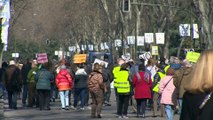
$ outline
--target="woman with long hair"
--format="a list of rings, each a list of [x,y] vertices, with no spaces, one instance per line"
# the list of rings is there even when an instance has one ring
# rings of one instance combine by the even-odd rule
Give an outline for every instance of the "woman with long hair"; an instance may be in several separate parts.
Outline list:
[[[167,118],[167,120],[173,120],[174,114],[174,110],[176,103],[176,95],[175,86],[173,85],[173,81],[174,69],[170,67],[166,72],[166,76],[160,81],[159,88],[159,93],[161,94],[161,98],[160,103],[164,105],[165,107],[165,111]]]
[[[135,89],[135,93],[134,96],[136,100],[137,104],[137,117],[143,117],[144,119],[145,115],[145,112],[147,100],[151,98],[151,91],[152,81],[150,75],[147,79],[145,76],[145,66],[142,64],[140,64],[139,67],[139,72],[135,74],[133,78],[133,82],[132,83]],[[137,74],[139,74],[140,78],[139,80],[139,78],[138,76],[137,78]]]
[[[182,110],[181,113],[180,120],[212,120],[213,116],[213,98],[212,94],[213,88],[213,49],[211,49],[203,52],[200,57],[192,72],[191,80],[189,84],[185,86],[186,91],[183,96]]]

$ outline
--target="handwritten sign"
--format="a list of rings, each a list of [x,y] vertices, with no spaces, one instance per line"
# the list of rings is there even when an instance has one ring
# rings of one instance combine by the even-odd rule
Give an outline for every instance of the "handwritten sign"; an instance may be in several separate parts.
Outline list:
[[[195,62],[196,63],[200,56],[200,53],[194,52],[187,52],[186,59],[191,62]]]
[[[108,62],[98,59],[95,59],[94,63],[104,64],[107,69],[108,63]]]
[[[44,63],[48,62],[47,53],[38,53],[36,54],[37,60],[37,62],[40,63]]]
[[[86,61],[86,54],[75,54],[73,59],[73,63],[85,63]]]

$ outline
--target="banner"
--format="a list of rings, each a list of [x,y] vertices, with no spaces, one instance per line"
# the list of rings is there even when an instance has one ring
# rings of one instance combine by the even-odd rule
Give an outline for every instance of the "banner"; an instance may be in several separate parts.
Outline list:
[[[193,37],[194,39],[198,39],[199,38],[199,34],[198,25],[197,24],[193,24]]]
[[[96,58],[94,61],[94,63],[104,64],[105,66],[106,69],[108,65],[108,62],[101,60]]]
[[[146,33],[144,34],[145,40],[145,42],[148,43],[153,43],[154,41],[154,34],[152,33]]]
[[[188,61],[196,63],[200,56],[200,53],[196,52],[187,52],[186,58]]]
[[[144,46],[144,36],[138,36],[137,39],[137,46]]]
[[[121,47],[122,45],[122,41],[120,39],[116,39],[115,42],[115,47]]]
[[[48,62],[47,53],[38,53],[36,54],[37,60],[37,62],[40,63],[44,63]]]
[[[75,54],[73,58],[73,63],[85,63],[86,61],[86,54]]]
[[[179,27],[180,36],[184,37],[189,36],[190,36],[190,24],[180,24]]]
[[[152,46],[152,55],[158,55],[158,46]]]
[[[134,45],[135,43],[135,36],[127,36],[127,44],[130,45]]]
[[[156,44],[164,44],[165,42],[165,34],[163,33],[156,33]]]

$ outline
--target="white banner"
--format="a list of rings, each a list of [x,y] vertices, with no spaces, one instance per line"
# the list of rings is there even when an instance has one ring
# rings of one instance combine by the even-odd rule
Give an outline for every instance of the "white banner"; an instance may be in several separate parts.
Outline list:
[[[193,24],[193,37],[194,39],[198,39],[199,38],[199,34],[198,25],[197,24]]]
[[[156,33],[156,44],[164,44],[165,42],[165,33]]]
[[[145,33],[144,38],[145,36],[145,42],[148,43],[153,43],[154,41],[154,34],[152,33]]]
[[[94,46],[91,44],[89,44],[88,47],[89,51],[93,51],[94,50]]]
[[[83,51],[87,49],[87,46],[85,45],[81,45],[81,50],[83,50]]]
[[[180,24],[179,27],[180,36],[184,37],[189,36],[190,36],[190,24]]]
[[[127,36],[127,44],[130,45],[134,45],[135,43],[135,36]]]
[[[70,46],[68,47],[69,51],[73,52],[76,51],[76,46]]]
[[[115,42],[115,47],[121,47],[122,45],[122,41],[120,39],[116,39]]]
[[[19,53],[12,53],[12,57],[14,58],[18,58],[19,57]]]
[[[144,46],[144,36],[137,36],[137,46]]]

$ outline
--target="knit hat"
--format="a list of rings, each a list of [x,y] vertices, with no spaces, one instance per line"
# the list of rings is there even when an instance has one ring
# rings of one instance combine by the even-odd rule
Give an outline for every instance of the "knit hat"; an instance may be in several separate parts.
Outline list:
[[[62,69],[66,69],[66,66],[65,65],[61,65],[60,69],[61,68]]]
[[[185,58],[182,62],[182,65],[186,67],[192,67],[192,64],[186,59]]]

